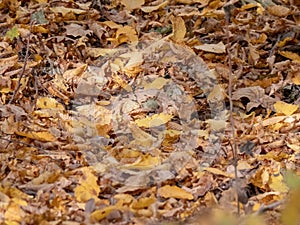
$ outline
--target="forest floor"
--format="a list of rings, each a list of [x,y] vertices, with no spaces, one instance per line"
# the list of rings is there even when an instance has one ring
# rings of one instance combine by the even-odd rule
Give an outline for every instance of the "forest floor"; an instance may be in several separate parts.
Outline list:
[[[271,224],[297,225],[300,220],[300,98],[300,3],[296,0],[232,0],[228,2],[217,0],[107,0],[81,1],[32,0],[28,1],[2,0],[0,4],[0,148],[0,224],[154,224],[254,224],[258,225]]]

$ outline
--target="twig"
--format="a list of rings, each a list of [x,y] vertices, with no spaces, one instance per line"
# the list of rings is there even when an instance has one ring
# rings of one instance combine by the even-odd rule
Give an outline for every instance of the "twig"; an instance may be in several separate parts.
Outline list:
[[[25,145],[29,147],[35,148],[41,151],[42,151],[46,150],[40,147],[35,146],[31,144],[21,141],[17,140],[12,140],[0,137],[0,139],[8,142],[7,146],[4,148],[7,148],[10,143],[14,142],[16,143]]]
[[[13,95],[10,100],[8,104],[11,104],[14,100],[14,99],[18,92],[21,86],[21,81],[25,73],[25,71],[28,59],[29,53],[29,48],[31,33],[32,26],[34,22],[35,21],[31,21],[30,24],[30,28],[27,40],[26,46],[26,50],[24,62],[22,70],[20,76],[18,80],[18,84],[16,88],[13,93]]]
[[[229,33],[229,26],[231,13],[231,9],[232,5],[229,1],[223,8],[225,12],[226,32],[227,46],[227,50],[229,69],[229,81],[228,94],[230,106],[230,118],[231,130],[233,142],[232,148],[233,156],[233,163],[234,167],[235,181],[236,179],[235,185],[237,200],[237,212],[239,216],[240,214],[240,202],[238,196],[239,188],[237,170],[238,157],[237,150],[237,146],[235,132],[235,126],[233,116],[233,112],[232,91],[233,81],[232,76],[232,61],[230,51],[231,47]]]
[[[265,211],[272,210],[281,205],[286,202],[284,201],[286,200],[279,200],[281,201],[277,201],[268,205],[266,205],[262,204],[258,210],[253,214],[255,215],[259,215],[265,212]]]

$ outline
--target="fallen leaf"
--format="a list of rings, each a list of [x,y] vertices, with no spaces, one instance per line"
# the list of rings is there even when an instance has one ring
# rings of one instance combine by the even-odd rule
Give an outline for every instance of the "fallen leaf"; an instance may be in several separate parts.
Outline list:
[[[226,51],[226,46],[222,43],[224,42],[220,42],[217,44],[206,44],[194,46],[195,49],[204,51],[206,52],[219,53],[219,54],[227,52]]]
[[[167,0],[158,5],[154,6],[145,6],[141,8],[142,11],[146,13],[149,13],[155,11],[168,5],[169,1]]]
[[[57,102],[54,98],[45,97],[41,97],[37,99],[36,107],[42,109],[58,109],[63,110],[64,108],[64,107],[61,103]]]
[[[83,14],[87,12],[84,10],[72,8],[68,8],[61,6],[57,7],[54,7],[50,8],[51,11],[57,14],[60,13],[63,15],[61,16],[65,16],[69,13],[79,14]]]
[[[30,138],[30,139],[42,141],[47,142],[51,142],[56,141],[56,137],[49,132],[47,131],[40,131],[34,132],[36,131],[26,132],[16,131],[15,133],[18,135]]]
[[[183,189],[176,186],[165,185],[157,190],[158,195],[164,198],[171,198],[184,199],[193,200],[194,198],[192,194],[184,190]]]
[[[117,208],[116,206],[108,206],[103,209],[97,210],[93,212],[90,216],[90,220],[93,222],[101,221],[103,219],[108,216],[111,212]]]
[[[132,205],[131,203],[131,208],[136,209],[142,209],[150,207],[151,205],[157,201],[157,199],[152,195],[153,196],[141,198],[137,200],[133,201]]]
[[[161,89],[170,81],[161,77],[157,77],[159,78],[156,78],[153,82],[145,84],[144,87],[145,90],[152,89]]]
[[[80,169],[82,171],[83,175],[81,179],[80,180],[80,184],[74,189],[74,193],[77,201],[82,202],[86,202],[92,198],[95,200],[97,200],[100,192],[100,188],[98,184],[97,183],[98,178],[95,176],[92,169],[88,167],[84,167]]]
[[[280,101],[277,101],[274,105],[274,107],[277,113],[283,114],[287,116],[289,116],[293,114],[297,111],[299,107],[298,105],[290,104]]]
[[[274,5],[269,7],[266,9],[270,12],[269,13],[275,16],[281,17],[285,17],[289,15],[290,13],[290,9],[284,6],[280,5]]]
[[[204,168],[204,170],[217,175],[221,175],[227,177],[234,178],[234,174],[230,174],[219,169],[210,167],[206,167],[208,168]]]
[[[145,127],[147,128],[159,126],[165,124],[170,121],[173,117],[173,116],[168,114],[162,113],[158,114],[156,114],[152,116],[142,119],[138,119],[134,122],[140,127]]]
[[[182,42],[184,39],[186,32],[186,28],[184,20],[180,17],[175,17],[172,19],[172,23],[173,31],[171,39],[175,41],[176,42]]]
[[[279,54],[298,63],[300,63],[300,58],[299,54],[293,52],[287,51],[279,51]]]
[[[145,2],[145,0],[121,0],[121,4],[122,2],[123,6],[124,4],[126,9],[131,11],[131,10],[135,9],[139,9]]]

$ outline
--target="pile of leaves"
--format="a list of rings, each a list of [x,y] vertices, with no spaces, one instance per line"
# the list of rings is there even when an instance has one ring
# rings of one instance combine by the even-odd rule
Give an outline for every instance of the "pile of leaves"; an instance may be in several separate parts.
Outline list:
[[[227,2],[219,0],[108,0],[78,1],[32,0],[28,1],[2,0],[0,4],[0,129],[0,224],[139,224],[231,224],[297,224],[299,220],[300,174],[300,109],[300,13],[298,0],[234,0]],[[233,109],[229,108],[229,88],[232,92]],[[233,153],[237,145],[238,155]],[[231,112],[234,119],[228,120]]]

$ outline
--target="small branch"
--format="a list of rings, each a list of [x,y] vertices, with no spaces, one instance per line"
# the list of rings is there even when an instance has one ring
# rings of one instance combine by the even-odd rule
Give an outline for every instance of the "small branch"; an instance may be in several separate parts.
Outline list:
[[[0,140],[3,140],[8,142],[7,146],[4,148],[7,148],[10,143],[14,142],[20,144],[25,145],[29,147],[35,148],[39,150],[44,151],[44,149],[40,147],[35,146],[31,144],[21,141],[17,140],[12,140],[0,137]]]
[[[8,104],[11,104],[14,100],[21,86],[21,81],[25,73],[25,71],[29,55],[29,49],[31,33],[33,22],[32,20],[30,23],[30,28],[27,40],[26,49],[25,57],[24,62],[24,63],[21,73],[19,77],[17,86],[13,93],[13,94]]]
[[[237,200],[237,211],[239,216],[240,214],[240,204],[238,196],[239,186],[238,178],[237,173],[237,165],[238,161],[237,146],[235,132],[235,126],[233,116],[233,112],[232,91],[233,82],[232,73],[232,61],[230,52],[231,46],[230,42],[229,29],[230,18],[231,14],[231,9],[232,5],[229,1],[224,7],[226,23],[226,29],[227,49],[228,60],[229,70],[229,81],[228,94],[230,106],[230,118],[231,130],[233,142],[232,148],[233,156],[233,163],[234,167],[235,179],[236,180],[235,185]]]
[[[277,201],[268,205],[266,205],[262,204],[258,210],[253,214],[255,215],[259,215],[265,212],[265,211],[272,210],[283,204],[286,201],[282,200],[279,200],[281,201]]]

